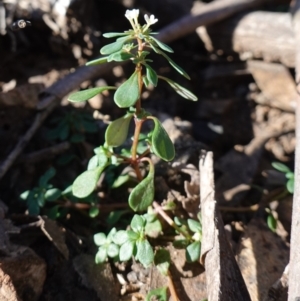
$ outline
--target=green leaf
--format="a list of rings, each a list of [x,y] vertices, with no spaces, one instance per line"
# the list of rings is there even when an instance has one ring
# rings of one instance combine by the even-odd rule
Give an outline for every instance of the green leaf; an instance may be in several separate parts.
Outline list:
[[[26,190],[28,191],[23,192],[20,196],[21,199],[25,201],[26,201],[30,193],[30,190]]]
[[[91,159],[90,159],[88,163],[87,170],[91,170],[96,168],[98,165],[98,155],[93,156]]]
[[[151,264],[152,264],[154,259],[154,255],[152,247],[148,241],[149,240],[142,240],[137,243],[137,253],[136,257],[145,268],[146,268]]]
[[[42,207],[45,205],[45,200],[46,202],[45,198],[45,194],[43,190],[41,190],[41,192],[40,190],[36,196],[36,199],[39,206]]]
[[[145,64],[146,70],[146,75],[148,80],[152,85],[156,87],[157,86],[158,78],[157,73],[147,64]]]
[[[152,117],[153,120],[155,124],[155,127],[153,131],[152,138],[152,149],[155,154],[156,155],[160,158],[166,161],[171,161],[175,156],[175,151],[174,146],[166,131],[165,130],[158,119],[154,117]]]
[[[294,192],[294,178],[292,178],[288,180],[286,184],[286,187],[289,192],[289,193],[293,194]]]
[[[45,194],[45,197],[46,201],[51,201],[49,202],[53,201],[58,200],[56,199],[60,198],[61,194],[62,194],[61,190],[56,188],[52,188],[52,189],[47,190]]]
[[[164,287],[160,288],[154,289],[149,292],[146,297],[146,301],[154,301],[152,300],[161,301],[167,301],[167,287]]]
[[[118,32],[108,32],[110,33],[105,33],[104,32],[103,37],[107,38],[111,38],[115,37],[124,36],[130,34],[127,32],[120,33]]]
[[[101,246],[105,244],[107,240],[106,235],[103,233],[98,233],[93,236],[94,242],[97,246]]]
[[[83,173],[76,178],[72,186],[72,189],[73,195],[79,198],[83,198],[86,197],[91,194],[94,190],[101,174],[104,169],[103,167],[98,167],[92,170],[88,170]]]
[[[157,76],[161,79],[165,80],[175,91],[177,93],[184,98],[193,101],[197,101],[198,99],[196,95],[195,95],[187,89],[183,87],[177,83],[170,79],[162,76]]]
[[[173,243],[173,246],[178,249],[184,249],[189,245],[189,241],[186,239],[177,239],[179,240],[175,240]]]
[[[127,231],[128,238],[130,241],[135,242],[139,239],[139,234],[135,232],[132,230],[127,230],[126,233]]]
[[[114,100],[117,105],[121,108],[126,108],[134,105],[139,98],[140,96],[139,86],[138,79],[138,72],[135,71],[127,81],[126,81],[121,85],[120,85],[114,95]]]
[[[113,240],[114,235],[118,232],[117,231],[115,227],[113,227],[110,231],[107,236],[107,241],[112,242]]]
[[[145,228],[145,232],[147,236],[153,238],[157,238],[161,232],[162,231],[162,227],[161,222],[157,219],[151,222],[147,222]]]
[[[89,216],[92,218],[94,218],[98,216],[100,212],[99,208],[95,206],[94,206],[90,208],[89,211]]]
[[[198,241],[196,241],[189,245],[186,249],[186,256],[187,262],[194,262],[198,260],[199,260],[200,256],[201,248],[201,243]]]
[[[69,96],[68,99],[71,102],[82,102],[88,100],[93,97],[102,92],[106,90],[109,90],[116,89],[115,87],[111,86],[106,86],[102,87],[97,87],[77,92],[74,93]]]
[[[60,131],[59,135],[59,139],[63,141],[64,140],[66,140],[69,134],[70,130],[70,126],[67,124],[65,124]]]
[[[120,261],[126,261],[130,260],[133,254],[134,247],[135,243],[131,241],[127,241],[120,247],[119,254]]]
[[[142,180],[131,192],[129,196],[129,204],[131,208],[135,211],[146,211],[153,201],[154,197],[154,168],[152,164],[150,164],[150,169],[148,174],[147,177]]]
[[[156,253],[154,259],[154,263],[162,275],[163,275],[167,276],[170,265],[171,260],[169,251],[168,251],[164,249],[159,249]]]
[[[121,217],[129,212],[129,210],[117,210],[119,211],[114,211],[110,212],[106,220],[106,223],[110,226],[114,225],[115,224],[119,221]]]
[[[113,242],[118,245],[123,245],[127,240],[128,242],[128,236],[127,231],[123,230],[119,230],[118,233],[117,231],[113,237]]]
[[[99,264],[105,262],[105,261],[107,257],[107,248],[105,247],[100,247],[96,255],[95,260],[96,264]]]
[[[174,52],[173,49],[164,43],[153,37],[150,37],[151,40],[155,41],[155,42],[162,50],[172,53]]]
[[[52,219],[56,219],[60,217],[60,213],[59,208],[60,210],[60,205],[55,205],[57,206],[53,206],[47,213],[48,218]]]
[[[77,133],[73,134],[70,138],[70,142],[75,143],[79,143],[85,141],[85,136],[83,134],[79,133]]]
[[[119,62],[126,61],[132,58],[133,56],[134,58],[134,55],[130,53],[124,51],[121,51],[114,53],[109,56],[107,60],[108,62],[115,61]]]
[[[113,188],[117,188],[119,187],[130,180],[130,178],[131,178],[129,174],[125,174],[118,176],[116,180],[113,183],[111,187]]]
[[[272,164],[273,168],[281,172],[286,173],[291,172],[290,168],[286,166],[286,165],[279,162],[272,162]]]
[[[101,57],[97,59],[90,61],[86,63],[86,66],[92,66],[101,64],[106,63],[107,63],[108,56],[104,56],[106,57]]]
[[[134,232],[140,232],[144,229],[145,223],[146,222],[144,218],[142,216],[135,214],[130,224],[131,227]]]
[[[294,177],[294,172],[287,172],[285,175],[286,178],[289,179],[293,179]]]
[[[185,77],[190,80],[190,78],[188,74],[178,65],[166,54],[162,51],[156,47],[152,44],[151,45],[152,49],[157,53],[160,54],[166,58],[171,66],[179,73]]]
[[[108,246],[107,251],[107,255],[112,258],[116,257],[117,255],[118,257],[119,252],[119,248],[116,244],[112,243]]]
[[[40,211],[40,209],[38,203],[36,201],[32,201],[28,203],[28,209],[29,215],[39,215]]]
[[[267,224],[270,230],[274,232],[276,231],[277,225],[277,221],[271,212],[268,215],[267,220]]]
[[[122,117],[115,120],[109,124],[105,133],[105,137],[106,143],[108,146],[117,147],[123,144],[127,138],[129,126],[132,118],[134,114],[126,114],[126,115]]]
[[[99,153],[92,157],[89,161],[88,165],[87,170],[91,170],[96,168],[99,167],[103,167],[103,168],[108,164],[108,160],[107,156],[105,152],[99,152]]]
[[[46,187],[49,180],[55,176],[56,172],[56,171],[52,166],[51,168],[47,170],[47,171],[44,175],[40,177],[39,182],[39,186],[42,187]]]
[[[199,222],[192,219],[188,219],[187,222],[188,222],[188,226],[191,231],[195,233],[196,232],[200,232],[202,229],[201,224]]]
[[[122,41],[117,41],[106,45],[100,49],[100,53],[104,55],[107,55],[118,51],[122,49],[123,45],[124,44],[126,40],[120,40]]]

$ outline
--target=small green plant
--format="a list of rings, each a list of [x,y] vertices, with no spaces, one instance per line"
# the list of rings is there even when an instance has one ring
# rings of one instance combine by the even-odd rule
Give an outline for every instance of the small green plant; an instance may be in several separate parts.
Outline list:
[[[129,164],[132,168],[136,175],[137,185],[131,190],[128,201],[130,208],[135,212],[148,212],[144,214],[135,214],[131,221],[129,229],[116,231],[116,228],[111,229],[107,236],[103,233],[95,234],[94,239],[95,243],[99,248],[96,258],[96,263],[101,263],[110,258],[120,261],[127,261],[134,257],[146,267],[153,263],[157,265],[163,274],[167,274],[170,260],[165,250],[156,250],[152,246],[152,240],[162,233],[163,229],[158,215],[167,221],[179,236],[173,244],[186,249],[187,260],[193,262],[199,260],[201,245],[201,223],[190,219],[186,220],[178,219],[174,222],[165,212],[169,208],[163,208],[154,201],[154,180],[155,172],[154,165],[149,156],[151,152],[164,161],[172,161],[175,156],[175,148],[168,134],[158,119],[142,108],[141,94],[143,90],[157,85],[160,80],[167,82],[178,94],[189,100],[196,101],[197,97],[193,93],[167,77],[159,75],[151,66],[150,50],[164,57],[172,67],[184,77],[190,79],[187,73],[171,59],[167,53],[173,53],[172,48],[155,38],[156,33],[151,31],[150,26],[159,21],[153,16],[144,16],[146,24],[140,25],[138,21],[139,9],[127,10],[125,15],[133,28],[124,32],[105,33],[103,36],[107,38],[116,38],[116,41],[101,48],[100,52],[103,56],[88,63],[88,67],[113,61],[119,62],[130,61],[135,65],[132,75],[118,87],[109,86],[103,87],[97,87],[77,92],[69,96],[69,102],[83,102],[106,90],[116,90],[114,94],[114,101],[117,107],[127,109],[123,116],[111,122],[105,131],[105,144],[95,149],[95,155],[90,159],[87,169],[75,179],[72,188],[74,195],[79,198],[85,198],[93,192],[102,173],[110,167],[120,164]],[[134,124],[134,130],[130,152],[118,152],[127,139],[131,122]],[[152,293],[161,300],[166,300],[165,288],[150,293],[149,301]],[[147,121],[152,122],[153,128],[149,133],[142,133],[142,126]]]
[[[73,111],[71,112],[67,112],[62,116],[56,117],[50,121],[55,127],[49,131],[47,137],[52,140],[57,139],[63,141],[68,140],[73,143],[81,142],[85,140],[85,133],[93,133],[97,132],[97,126],[91,115],[85,112],[79,112]]]
[[[38,182],[38,186],[24,192],[20,195],[20,199],[26,202],[29,215],[39,215],[42,208],[44,208],[46,204],[50,205],[50,209],[45,211],[49,218],[55,219],[63,216],[67,213],[69,208],[76,207],[75,203],[76,204],[80,203],[82,205],[84,202],[88,206],[78,206],[81,207],[87,207],[89,210],[89,216],[92,218],[96,217],[99,213],[99,209],[96,204],[96,198],[94,194],[92,194],[87,197],[83,199],[79,199],[72,194],[72,186],[69,186],[63,190],[56,188],[48,182],[56,175],[56,170],[52,167],[45,172],[45,174],[40,177]]]
[[[278,162],[272,162],[272,166],[277,170],[285,174],[285,176],[287,179],[286,185],[286,189],[287,189],[289,193],[293,194],[294,192],[294,172],[291,171],[289,167],[288,168],[285,164]]]

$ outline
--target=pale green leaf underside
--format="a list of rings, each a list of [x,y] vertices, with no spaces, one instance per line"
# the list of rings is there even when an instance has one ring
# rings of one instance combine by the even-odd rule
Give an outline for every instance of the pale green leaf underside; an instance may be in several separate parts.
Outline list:
[[[120,86],[118,88],[114,95],[114,100],[117,105],[121,108],[127,108],[134,105],[139,98],[140,97],[139,90],[138,77],[138,73],[134,72],[128,80],[126,81]]]
[[[72,189],[73,195],[79,198],[83,198],[86,197],[91,194],[94,190],[96,186],[100,176],[104,168],[102,167],[98,167],[92,170],[88,170],[83,173],[76,178],[72,186]]]
[[[118,51],[121,50],[126,40],[125,39],[123,40],[118,41],[108,44],[101,48],[100,53],[104,55],[108,55]]]
[[[136,256],[137,258],[144,267],[148,267],[153,261],[154,259],[154,255],[152,247],[148,241],[149,240],[143,240],[139,242],[138,241],[137,250],[137,254]]]
[[[108,146],[117,147],[123,144],[127,138],[130,122],[133,116],[132,114],[128,114],[124,116],[118,119],[117,119],[110,123],[106,131],[105,136],[106,143]]]
[[[157,118],[154,117],[152,118],[155,124],[155,127],[152,134],[152,149],[155,154],[156,155],[160,158],[166,161],[171,161],[175,156],[175,149],[173,144],[167,133]]]
[[[165,80],[175,91],[177,93],[184,98],[189,100],[196,101],[198,100],[197,96],[195,95],[187,89],[183,87],[177,83],[170,79],[162,76],[157,76],[161,79]]]
[[[116,37],[128,35],[128,31],[127,33],[125,32],[121,33],[117,32],[108,32],[110,33],[105,33],[104,32],[103,37],[107,38],[111,38]]]
[[[68,97],[68,100],[72,102],[82,102],[88,100],[93,97],[102,92],[106,90],[109,90],[116,89],[116,87],[110,86],[105,86],[103,87],[97,87],[89,89],[84,90],[82,91],[76,92],[72,94]]]

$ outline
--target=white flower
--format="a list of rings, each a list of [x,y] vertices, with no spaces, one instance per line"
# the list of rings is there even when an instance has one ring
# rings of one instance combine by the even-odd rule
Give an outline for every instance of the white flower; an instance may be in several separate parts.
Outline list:
[[[144,17],[145,20],[147,24],[147,28],[148,27],[151,25],[155,24],[158,20],[159,19],[156,19],[154,15],[150,15],[150,19],[149,16],[145,14]]]
[[[139,14],[139,9],[133,9],[131,10],[126,10],[125,16],[130,22],[133,27],[134,29],[136,24],[137,26],[138,24],[138,19],[137,21]]]

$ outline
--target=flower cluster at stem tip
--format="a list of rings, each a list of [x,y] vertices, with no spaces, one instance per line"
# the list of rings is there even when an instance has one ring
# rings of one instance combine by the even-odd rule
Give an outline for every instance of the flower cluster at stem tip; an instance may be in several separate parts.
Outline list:
[[[139,24],[138,22],[139,10],[140,9],[134,9],[130,10],[127,10],[125,14],[125,16],[130,22],[133,28],[133,29],[137,29]],[[156,19],[154,15],[150,15],[150,17],[146,14],[145,13],[144,18],[147,24],[144,30],[148,29],[149,27],[150,26],[154,24],[159,20],[157,19]]]

